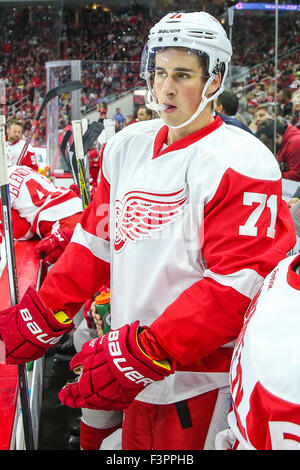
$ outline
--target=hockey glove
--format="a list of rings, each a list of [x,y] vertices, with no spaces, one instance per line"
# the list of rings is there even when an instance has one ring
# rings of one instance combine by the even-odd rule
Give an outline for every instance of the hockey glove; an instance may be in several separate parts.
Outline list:
[[[77,184],[73,184],[71,185],[70,185],[69,189],[76,193],[77,196],[80,197],[80,192],[79,188]]]
[[[129,325],[125,325],[119,329],[113,330],[101,337],[84,344],[81,351],[75,355],[70,364],[70,368],[76,373],[81,373],[79,380],[74,383],[66,385],[59,393],[59,397],[64,405],[76,408],[86,408],[108,410],[121,410],[127,408],[132,402],[138,393],[151,383],[161,380],[173,373],[175,368],[173,362],[168,360],[156,361],[141,349],[139,343],[139,332],[143,333],[146,329],[139,328],[139,322],[137,321]],[[166,355],[162,354],[166,360]]]
[[[33,287],[29,287],[22,298],[19,304],[0,312],[0,339],[4,342],[5,348],[5,359],[7,364],[22,364],[36,359],[43,356],[49,348],[55,346],[65,332],[70,331],[73,327],[72,321],[62,311],[55,315],[52,312],[43,302],[36,291]]]
[[[64,251],[70,240],[72,236],[72,231],[67,229],[60,229],[53,232],[48,236],[41,240],[37,245],[35,249],[35,253],[38,257],[43,258],[42,266],[48,266],[54,264]]]

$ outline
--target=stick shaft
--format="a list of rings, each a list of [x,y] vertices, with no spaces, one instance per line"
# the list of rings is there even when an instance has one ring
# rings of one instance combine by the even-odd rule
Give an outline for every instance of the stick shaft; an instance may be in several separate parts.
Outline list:
[[[86,178],[84,164],[84,152],[82,136],[82,129],[80,120],[74,120],[72,122],[74,142],[77,164],[79,188],[82,201],[83,209],[87,207],[90,201],[89,193]]]
[[[48,103],[50,101],[54,98],[60,95],[60,94],[70,92],[82,88],[82,85],[80,81],[73,81],[58,86],[48,91],[40,107],[36,117],[32,125],[29,133],[20,155],[17,162],[18,165],[21,165],[29,145],[36,130],[39,121],[44,109]]]
[[[17,275],[12,225],[10,200],[9,193],[9,185],[7,173],[6,160],[5,133],[5,117],[0,115],[0,175],[1,201],[3,217],[4,234],[6,251],[7,264],[10,296],[12,306],[18,304],[19,298]],[[32,422],[28,389],[27,375],[25,363],[18,366],[18,373],[19,391],[21,406],[25,445],[27,450],[34,450],[34,442]]]

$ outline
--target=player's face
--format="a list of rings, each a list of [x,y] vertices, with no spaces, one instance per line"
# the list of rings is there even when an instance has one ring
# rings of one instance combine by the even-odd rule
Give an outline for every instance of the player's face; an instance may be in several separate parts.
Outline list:
[[[149,120],[150,119],[144,108],[142,108],[138,110],[137,115],[137,119],[138,121],[142,121]]]
[[[195,113],[201,101],[201,96],[205,81],[202,68],[200,65],[199,60],[195,54],[190,54],[184,50],[170,48],[163,51],[157,52],[156,56],[154,82],[154,93],[159,104],[164,105],[164,109],[161,112],[162,119],[168,124],[172,126],[176,126],[185,122]]]
[[[267,111],[268,110],[262,109],[256,112],[258,113],[255,114],[256,118],[256,124],[258,125],[265,119],[269,117]]]
[[[16,124],[12,124],[8,129],[7,134],[8,141],[12,143],[17,142],[22,136],[22,127]]]

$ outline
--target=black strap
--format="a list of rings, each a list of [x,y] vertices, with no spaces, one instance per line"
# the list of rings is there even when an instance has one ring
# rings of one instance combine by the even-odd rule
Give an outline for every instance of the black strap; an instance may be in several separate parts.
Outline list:
[[[192,427],[192,422],[188,406],[187,401],[183,400],[185,401],[180,401],[175,403],[176,410],[182,427],[182,429],[186,429]]]

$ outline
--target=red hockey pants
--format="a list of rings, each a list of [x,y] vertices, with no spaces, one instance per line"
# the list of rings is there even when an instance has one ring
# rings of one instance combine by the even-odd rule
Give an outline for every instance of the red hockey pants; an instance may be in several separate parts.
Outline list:
[[[230,404],[230,395],[228,386],[221,389],[217,389],[181,402],[164,405],[154,405],[135,400],[129,408],[125,410],[122,428],[122,450],[193,450],[214,449],[215,434],[228,427],[227,416]]]

